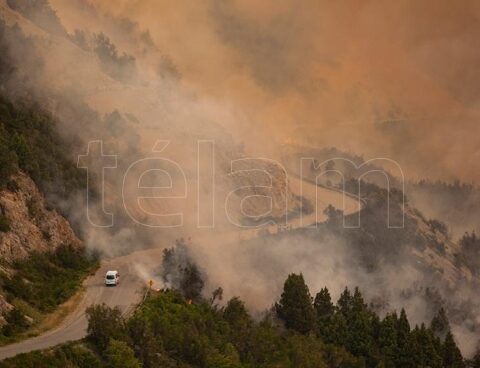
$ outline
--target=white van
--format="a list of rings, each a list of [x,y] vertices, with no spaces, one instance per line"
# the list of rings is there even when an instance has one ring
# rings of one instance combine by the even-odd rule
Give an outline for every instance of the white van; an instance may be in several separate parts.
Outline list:
[[[119,271],[113,270],[111,271],[107,271],[105,278],[105,285],[108,286],[112,285],[114,286],[118,285],[120,276],[118,272]]]

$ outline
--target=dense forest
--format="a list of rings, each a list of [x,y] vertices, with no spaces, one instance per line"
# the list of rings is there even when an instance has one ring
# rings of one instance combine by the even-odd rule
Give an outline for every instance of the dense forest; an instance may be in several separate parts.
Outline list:
[[[218,306],[218,297],[193,302],[174,290],[151,291],[149,296],[130,318],[125,319],[118,309],[112,309],[104,305],[91,306],[87,311],[89,323],[87,337],[84,341],[63,346],[47,351],[24,354],[0,363],[0,367],[113,367],[326,367],[465,367],[468,362],[464,361],[451,332],[444,311],[440,310],[429,326],[422,325],[411,327],[404,309],[398,313],[394,311],[381,318],[368,307],[358,289],[350,290],[346,288],[336,303],[332,302],[328,288],[323,288],[312,298],[302,274],[290,274],[284,284],[283,292],[277,303],[259,320],[253,319],[240,299],[235,297],[222,306]],[[468,363],[471,367],[480,367],[480,359]]]

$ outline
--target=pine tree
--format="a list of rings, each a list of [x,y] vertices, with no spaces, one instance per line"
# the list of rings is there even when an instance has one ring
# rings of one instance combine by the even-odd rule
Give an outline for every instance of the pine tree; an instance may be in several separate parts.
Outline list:
[[[305,283],[303,275],[290,274],[284,284],[284,288],[279,302],[275,306],[278,317],[284,321],[287,328],[292,329],[305,335],[313,329],[315,317],[311,298],[308,287]]]
[[[461,353],[455,341],[452,333],[449,330],[446,335],[443,350],[443,368],[464,368],[465,366]]]
[[[435,336],[439,338],[443,341],[450,330],[450,327],[448,319],[446,313],[445,309],[442,307],[438,312],[436,316],[432,319],[431,324],[431,329]]]
[[[443,352],[442,345],[440,339],[436,337],[431,329],[426,329],[429,341],[430,341],[433,347],[434,353],[432,353],[429,357],[430,360],[429,365],[433,368],[439,367],[438,368],[442,367],[442,357]]]
[[[414,358],[412,354],[413,350],[410,334],[410,326],[404,309],[402,308],[399,319],[397,325],[397,341],[396,364],[396,368],[415,368],[415,363]]]
[[[238,297],[234,297],[228,302],[223,312],[223,317],[230,325],[236,331],[249,328],[252,326],[253,322],[249,314],[248,313],[244,303]]]
[[[372,338],[375,344],[378,344],[379,340],[381,325],[381,321],[379,317],[376,313],[371,313],[371,322]]]
[[[442,360],[441,351],[437,350],[436,339],[431,330],[426,328],[423,322],[420,327],[416,326],[411,335],[412,336],[412,340],[415,363],[416,367],[421,367],[442,368]]]
[[[337,302],[337,308],[340,313],[346,318],[350,313],[352,300],[352,296],[347,286],[345,288]]]
[[[245,357],[249,353],[250,347],[248,341],[252,330],[253,322],[252,318],[250,317],[244,304],[239,298],[235,297],[228,302],[223,312],[223,317],[228,323],[231,329],[232,340],[241,357]]]
[[[327,288],[325,286],[316,296],[314,302],[314,307],[316,318],[317,333],[325,342],[329,342],[332,331],[332,319],[334,315],[335,308],[331,300],[330,294]]]
[[[332,317],[334,313],[334,306],[331,300],[330,293],[326,287],[321,289],[319,293],[317,293],[314,302],[314,308],[316,312],[317,317],[322,318],[328,317]]]
[[[339,307],[344,310],[347,315],[347,348],[353,355],[365,357],[368,366],[372,366],[376,365],[370,360],[374,358],[372,352],[373,344],[371,322],[371,314],[366,305],[360,291],[356,288],[352,297],[348,300],[348,296],[347,289],[341,297],[345,296],[341,303],[345,302],[344,307]]]
[[[324,341],[338,346],[345,346],[347,342],[348,330],[346,318],[340,313],[335,313],[332,318],[330,327],[328,331],[324,337]]]
[[[385,368],[395,368],[395,362],[397,347],[397,319],[396,315],[392,314],[387,314],[381,323],[379,337],[379,346],[381,350],[384,357],[384,362]]]

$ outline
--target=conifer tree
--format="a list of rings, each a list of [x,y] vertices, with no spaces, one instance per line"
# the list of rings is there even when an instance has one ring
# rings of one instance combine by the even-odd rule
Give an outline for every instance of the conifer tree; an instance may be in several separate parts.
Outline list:
[[[249,352],[250,348],[248,341],[252,330],[253,322],[252,318],[250,317],[244,304],[237,296],[228,302],[223,312],[223,318],[227,321],[230,326],[231,330],[232,339],[238,351],[242,357],[246,356]]]
[[[373,357],[372,349],[373,347],[372,331],[371,326],[371,315],[358,288],[356,288],[353,295],[348,303],[348,296],[347,289],[342,295],[344,298],[341,303],[346,302],[347,308],[343,307],[347,316],[347,348],[353,355],[365,357],[368,366],[375,365],[370,361]]]
[[[379,337],[379,345],[382,353],[384,357],[384,362],[385,368],[395,368],[395,362],[397,347],[397,318],[392,314],[387,314],[381,323]]]
[[[328,332],[324,337],[324,341],[338,346],[345,346],[347,341],[348,331],[347,322],[344,316],[340,313],[335,313],[332,318],[330,328]]]
[[[397,325],[397,342],[396,363],[396,367],[401,368],[415,368],[415,363],[413,353],[412,355],[413,349],[410,333],[410,326],[406,314],[405,310],[402,308],[399,319]]]
[[[418,367],[425,367],[438,368],[442,367],[442,360],[441,351],[437,351],[437,346],[435,342],[436,339],[433,334],[431,330],[426,328],[423,322],[420,327],[416,326],[411,335],[412,337],[413,353],[415,361],[415,365]]]
[[[443,368],[464,368],[465,364],[463,360],[462,355],[455,341],[452,333],[449,330],[446,335],[443,350]]]
[[[346,318],[350,313],[352,300],[352,296],[347,286],[345,288],[337,302],[337,308],[340,313]]]
[[[314,307],[317,317],[323,318],[328,317],[332,317],[334,313],[334,306],[331,300],[330,293],[326,287],[320,290],[316,295],[314,302]]]
[[[377,314],[372,312],[371,315],[371,324],[372,340],[373,338],[375,344],[378,344],[380,333],[381,325],[381,321],[378,315]]]
[[[292,329],[305,335],[313,329],[315,319],[311,296],[307,285],[306,285],[302,274],[290,274],[284,284],[284,288],[279,302],[275,306],[278,317],[283,320],[287,328]]]
[[[314,302],[314,307],[316,318],[316,331],[318,336],[322,338],[322,340],[326,342],[330,342],[330,338],[332,333],[332,319],[334,315],[335,308],[331,300],[330,294],[327,288],[325,286],[316,296]]]
[[[431,322],[431,329],[435,336],[439,338],[443,341],[444,341],[447,334],[450,330],[450,327],[448,319],[446,313],[445,309],[442,307],[434,317]]]

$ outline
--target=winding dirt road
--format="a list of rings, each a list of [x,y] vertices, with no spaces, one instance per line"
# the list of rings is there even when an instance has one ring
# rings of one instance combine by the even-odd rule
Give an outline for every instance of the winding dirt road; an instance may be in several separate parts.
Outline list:
[[[133,310],[143,297],[142,290],[147,281],[145,277],[141,277],[142,271],[147,275],[152,273],[160,265],[163,249],[172,245],[168,244],[157,244],[155,248],[131,253],[131,254],[103,261],[98,271],[92,276],[86,279],[84,283],[85,290],[84,297],[71,314],[66,317],[57,327],[39,336],[6,346],[0,348],[0,360],[22,353],[52,347],[69,341],[82,339],[86,335],[87,323],[85,309],[92,304],[104,303],[111,307],[118,306],[124,315]],[[351,214],[360,210],[362,203],[351,197],[339,192],[330,190],[299,179],[294,176],[289,176],[289,183],[291,191],[299,195],[302,184],[302,195],[313,203],[317,202],[318,212],[289,221],[289,229],[309,226],[326,220],[322,210],[330,204],[339,209],[343,208],[345,214]],[[232,242],[250,239],[264,234],[267,229],[271,234],[280,230],[275,224],[265,229],[250,229],[214,234],[224,242]],[[117,269],[121,274],[121,283],[116,287],[105,287],[103,282],[105,273],[110,269]],[[142,270],[138,269],[138,265],[142,265]]]

